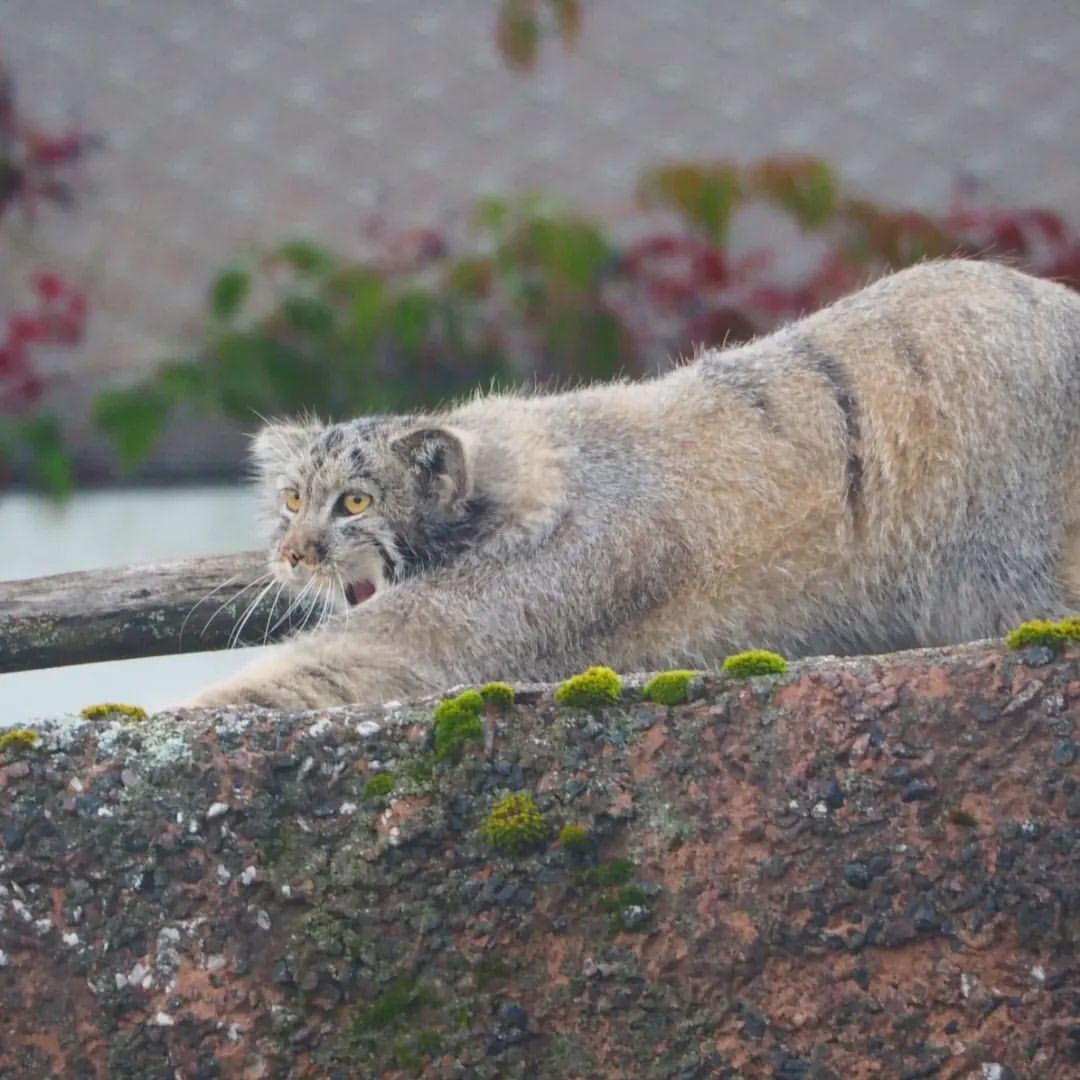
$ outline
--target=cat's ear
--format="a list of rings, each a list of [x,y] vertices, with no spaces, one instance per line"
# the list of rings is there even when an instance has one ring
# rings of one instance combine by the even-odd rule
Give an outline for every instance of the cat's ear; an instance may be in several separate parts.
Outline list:
[[[268,423],[253,436],[250,451],[251,460],[257,472],[265,477],[277,474],[288,464],[295,464],[296,458],[310,443],[313,435],[324,427],[317,419],[306,419],[296,422],[274,421]]]
[[[462,433],[444,427],[425,427],[416,429],[398,437],[391,442],[391,449],[405,462],[416,477],[423,494],[436,499],[445,506],[467,498],[471,492],[472,483],[466,439]]]

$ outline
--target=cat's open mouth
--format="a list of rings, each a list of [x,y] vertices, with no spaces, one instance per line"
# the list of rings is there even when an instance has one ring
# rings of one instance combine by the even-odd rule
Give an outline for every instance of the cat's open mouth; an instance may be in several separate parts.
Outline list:
[[[355,606],[369,599],[376,591],[375,585],[371,582],[366,580],[351,582],[345,586],[345,596],[347,601],[350,606]]]

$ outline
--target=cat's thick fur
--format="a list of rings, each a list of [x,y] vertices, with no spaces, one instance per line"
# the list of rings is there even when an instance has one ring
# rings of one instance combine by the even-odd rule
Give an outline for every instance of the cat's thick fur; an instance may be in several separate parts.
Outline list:
[[[873,652],[992,636],[1027,616],[1063,614],[1080,596],[1080,295],[989,262],[941,261],[902,271],[795,324],[740,348],[711,352],[655,380],[590,387],[552,396],[483,396],[439,415],[361,420],[334,426],[271,425],[256,438],[256,457],[277,516],[283,487],[297,488],[305,509],[281,518],[269,558],[284,574],[280,545],[312,564],[337,561],[336,598],[353,579],[375,586],[375,595],[197,699],[202,704],[249,702],[288,707],[383,701],[486,680],[555,680],[599,661],[625,671],[714,665],[731,651],[764,646],[788,655]],[[325,508],[353,488],[375,496],[371,509],[344,524]]]

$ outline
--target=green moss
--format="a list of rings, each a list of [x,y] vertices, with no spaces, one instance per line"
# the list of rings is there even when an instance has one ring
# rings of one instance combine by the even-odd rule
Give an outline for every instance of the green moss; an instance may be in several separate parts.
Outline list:
[[[765,650],[751,650],[726,657],[722,669],[734,678],[747,678],[763,675],[781,675],[787,672],[787,661],[779,654]]]
[[[148,717],[147,711],[138,706],[112,702],[106,702],[85,707],[81,711],[83,718],[88,721],[100,721],[118,719],[133,723],[139,723],[145,721]]]
[[[417,1033],[416,1038],[417,1046],[426,1054],[433,1056],[439,1052],[442,1048],[442,1039],[436,1032],[428,1030],[424,1030]]]
[[[636,932],[643,932],[651,926],[654,914],[651,903],[644,890],[636,886],[628,885],[621,887],[614,896],[606,898],[600,906],[609,913],[609,929],[613,934],[623,931]]]
[[[591,847],[592,843],[589,831],[585,826],[574,824],[568,824],[560,831],[559,840],[560,847],[572,853],[579,853],[587,850]]]
[[[555,692],[555,700],[565,705],[587,708],[618,704],[620,699],[622,687],[621,680],[613,670],[607,667],[593,666],[583,673],[572,677],[561,684]]]
[[[393,791],[396,784],[395,778],[390,774],[383,773],[375,775],[367,781],[363,790],[363,799],[367,801],[385,797]]]
[[[604,898],[601,902],[601,909],[609,913],[613,913],[626,907],[633,906],[650,907],[650,902],[645,892],[639,886],[631,885],[624,885],[613,895]]]
[[[1057,622],[1038,619],[1022,623],[1007,634],[1005,640],[1007,646],[1012,649],[1017,649],[1040,645],[1059,650],[1071,643],[1080,641],[1080,617],[1069,617]]]
[[[955,808],[950,811],[948,816],[951,823],[960,827],[967,828],[975,828],[978,823],[976,818],[969,812],[960,808]]]
[[[404,770],[407,777],[412,780],[418,783],[425,783],[431,780],[433,773],[433,758],[426,755],[417,758],[406,765]]]
[[[401,1068],[419,1074],[424,1066],[424,1059],[421,1054],[412,1048],[408,1039],[397,1039],[393,1044],[393,1053],[396,1064]]]
[[[476,690],[467,690],[456,697],[442,702],[434,710],[435,750],[435,761],[441,761],[458,758],[466,743],[470,741],[480,742],[483,738],[483,722],[481,718],[485,705],[483,697]]]
[[[36,746],[40,738],[39,734],[31,729],[19,728],[15,728],[4,731],[0,736],[0,752],[17,753],[32,749]]]
[[[698,673],[688,670],[673,670],[657,674],[644,685],[642,693],[648,699],[667,706],[674,706],[688,701],[690,680]]]
[[[494,706],[503,709],[507,709],[514,705],[515,697],[513,687],[508,684],[499,682],[493,682],[485,685],[479,691],[485,703],[490,706]]]
[[[587,886],[603,888],[626,883],[632,878],[637,868],[633,860],[626,858],[620,858],[606,861],[597,866],[586,871],[580,879],[580,883]]]
[[[404,1016],[432,1003],[435,999],[417,987],[417,980],[415,976],[404,976],[397,979],[372,1004],[358,1008],[353,1023],[354,1029],[359,1032],[378,1030],[396,1026]]]
[[[478,989],[484,991],[491,987],[494,983],[508,978],[515,973],[515,969],[504,956],[496,952],[484,954],[473,968],[473,975]]]
[[[547,836],[548,828],[540,809],[532,795],[520,792],[505,796],[495,804],[482,826],[482,836],[493,847],[511,854],[521,854],[540,845]]]

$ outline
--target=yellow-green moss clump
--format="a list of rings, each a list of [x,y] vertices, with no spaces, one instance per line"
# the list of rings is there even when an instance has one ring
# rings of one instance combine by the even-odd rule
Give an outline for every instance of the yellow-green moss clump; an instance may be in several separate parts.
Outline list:
[[[368,780],[363,790],[363,800],[368,801],[388,796],[394,789],[397,781],[391,774],[384,773],[375,775]]]
[[[1032,646],[1046,646],[1059,651],[1068,644],[1080,641],[1080,617],[1069,617],[1057,622],[1037,619],[1024,622],[1008,633],[1005,639],[1006,645],[1014,650]]]
[[[622,687],[621,679],[610,667],[594,666],[583,673],[570,678],[560,685],[555,693],[556,700],[561,704],[585,708],[619,704]]]
[[[88,721],[98,721],[114,719],[119,719],[131,723],[139,723],[145,721],[148,717],[147,711],[138,706],[120,703],[106,702],[85,707],[81,711],[83,718]]]
[[[38,733],[30,729],[14,728],[4,731],[0,736],[0,752],[15,753],[33,749],[41,738]]]
[[[572,853],[579,853],[588,849],[591,845],[591,840],[588,828],[577,824],[567,824],[559,833],[559,844],[563,849]]]
[[[434,710],[435,760],[440,761],[458,757],[465,744],[470,741],[483,741],[483,723],[481,718],[485,707],[484,698],[476,690],[467,690],[456,697],[442,702]]]
[[[698,673],[688,670],[673,670],[658,674],[648,681],[643,688],[642,693],[648,699],[667,706],[673,706],[687,702],[689,695],[689,682]]]
[[[482,687],[479,691],[485,703],[502,709],[507,709],[513,705],[515,700],[514,690],[509,684],[498,682],[492,682]]]
[[[495,804],[482,826],[482,837],[493,847],[511,854],[521,854],[540,845],[547,836],[548,828],[540,808],[532,795],[520,792],[505,796]]]
[[[786,673],[788,667],[786,659],[779,654],[766,650],[753,650],[727,656],[723,664],[724,672],[736,678],[747,678],[763,675],[781,675]]]

